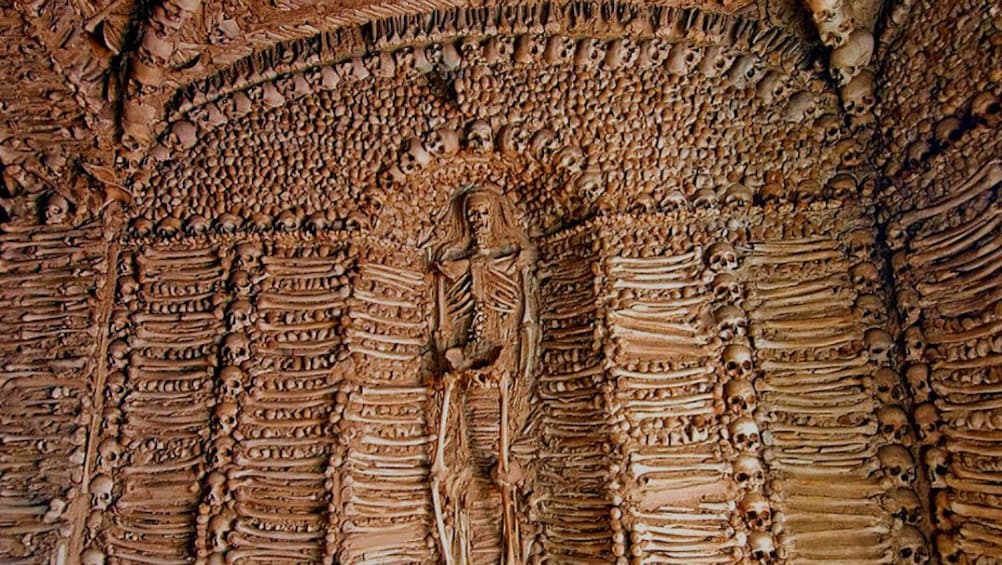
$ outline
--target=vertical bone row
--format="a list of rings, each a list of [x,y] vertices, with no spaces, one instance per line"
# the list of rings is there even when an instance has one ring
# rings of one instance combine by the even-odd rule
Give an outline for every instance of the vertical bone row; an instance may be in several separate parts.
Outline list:
[[[611,450],[602,348],[602,319],[598,311],[600,290],[596,277],[599,260],[596,237],[585,228],[573,228],[543,242],[541,249],[540,277],[541,367],[538,390],[542,419],[535,487],[528,504],[532,558],[534,563],[549,560],[560,562],[607,563],[613,559],[613,532],[610,528],[610,520],[614,527],[622,521],[621,496],[611,488],[607,479]]]
[[[759,217],[753,225],[747,246],[742,247],[751,340],[755,353],[756,386],[760,405],[755,417],[762,429],[763,453],[769,479],[766,488],[775,515],[771,528],[780,558],[793,560],[836,559],[854,562],[876,562],[890,559],[903,524],[892,520],[883,505],[895,488],[911,489],[915,470],[909,451],[899,445],[884,445],[875,414],[880,406],[874,401],[874,374],[890,362],[891,340],[885,329],[867,328],[862,319],[861,298],[872,294],[880,282],[877,266],[843,251],[837,238],[843,224],[852,225],[853,220],[819,214],[798,213],[795,220]],[[879,303],[868,307],[876,315],[884,314]]]
[[[359,243],[358,273],[348,305],[349,325],[347,331],[353,369],[346,375],[344,408],[339,424],[341,466],[337,496],[342,510],[339,529],[343,538],[338,559],[341,563],[394,562],[433,562],[438,560],[429,482],[434,416],[426,412],[432,403],[422,362],[422,346],[430,340],[427,324],[431,292],[417,253],[403,255],[374,243]]]
[[[91,482],[102,480],[101,491],[93,490],[98,506],[107,508],[102,519],[104,552],[125,562],[179,562],[190,560],[196,545],[196,517],[201,496],[197,490],[204,466],[212,411],[215,403],[213,381],[218,362],[219,340],[224,331],[222,306],[225,302],[226,266],[217,247],[193,242],[183,247],[166,249],[153,244],[136,250],[134,268],[119,276],[118,299],[131,313],[126,337],[113,340],[108,347],[109,372],[105,385],[109,418],[117,405],[121,412],[120,441],[126,455],[109,481],[99,474]]]
[[[1002,481],[999,446],[1002,442],[1002,281],[1000,274],[1002,209],[999,200],[1002,164],[993,160],[956,186],[934,187],[938,197],[892,221],[889,228],[898,308],[902,318],[901,355],[905,362],[904,375],[914,403],[913,416],[919,439],[924,472],[932,489],[936,549],[943,562],[994,562],[1002,559],[1002,518],[999,485]]]
[[[246,385],[222,382],[224,396],[235,394],[241,400],[219,414],[220,428],[235,440],[230,445],[234,464],[227,474],[225,485],[231,496],[218,523],[220,530],[209,529],[210,542],[224,545],[226,562],[332,562],[337,535],[329,530],[332,509],[331,491],[333,470],[330,465],[337,436],[337,408],[348,357],[344,331],[352,265],[348,246],[340,243],[293,242],[252,242],[237,245],[233,290],[237,298],[226,319],[231,333],[222,348],[225,365],[239,367],[248,380]],[[243,304],[243,296],[254,298]]]
[[[708,232],[702,218],[687,214],[654,215],[630,219],[616,218],[601,228],[604,236],[604,283],[606,334],[605,363],[610,379],[608,410],[615,427],[613,437],[615,462],[610,475],[622,514],[622,532],[614,521],[614,552],[624,565],[652,562],[682,563],[736,562],[742,554],[745,537],[730,524],[737,494],[722,441],[727,436],[723,418],[722,382],[713,368],[721,350],[712,321],[711,295],[707,288],[707,273],[722,267],[703,264]]]
[[[92,413],[90,382],[95,372],[99,322],[98,304],[103,294],[101,287],[107,268],[105,254],[107,245],[101,234],[103,227],[99,221],[76,228],[52,225],[17,226],[6,223],[0,241],[0,260],[3,266],[0,278],[0,324],[6,337],[0,351],[0,482],[0,553],[13,562],[39,562],[47,555],[69,555],[75,520],[81,519],[74,509],[85,510],[88,486],[84,472],[87,432]]]

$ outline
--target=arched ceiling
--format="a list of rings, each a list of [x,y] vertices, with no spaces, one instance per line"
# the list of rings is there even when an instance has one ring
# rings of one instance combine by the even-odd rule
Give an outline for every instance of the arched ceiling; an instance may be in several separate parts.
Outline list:
[[[171,101],[183,100],[186,88],[224,72],[239,61],[289,55],[283,47],[330,31],[364,29],[351,26],[379,20],[389,27],[409,14],[432,13],[468,3],[443,0],[320,2],[246,0],[228,1],[171,0],[151,3],[120,0],[93,2],[48,1],[7,3],[0,8],[7,61],[18,61],[0,69],[0,163],[4,168],[4,210],[9,217],[35,217],[38,196],[57,192],[72,201],[80,210],[93,212],[113,200],[128,200],[127,184],[135,166],[170,118]],[[845,40],[853,29],[872,30],[882,5],[875,0],[684,0],[630,4],[637,7],[680,6],[738,15],[783,30],[802,41],[804,53],[819,53],[820,40],[832,47]]]

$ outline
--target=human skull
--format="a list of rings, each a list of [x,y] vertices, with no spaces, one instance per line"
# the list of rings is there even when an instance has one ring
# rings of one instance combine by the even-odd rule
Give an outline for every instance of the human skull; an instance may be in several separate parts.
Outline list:
[[[914,401],[920,403],[929,401],[932,392],[929,380],[929,366],[924,363],[913,363],[908,366],[905,372],[905,378]]]
[[[937,125],[934,132],[934,137],[937,143],[942,147],[946,147],[953,144],[962,137],[964,126],[960,119],[954,116],[950,116],[940,121]]]
[[[514,50],[513,41],[510,35],[495,35],[488,38],[483,47],[485,62],[489,65],[494,65],[511,61]]]
[[[596,40],[591,38],[586,37],[578,40],[575,50],[573,60],[576,67],[588,69],[597,67],[604,58],[604,53],[600,45],[598,45]]]
[[[230,435],[221,435],[216,437],[214,442],[210,450],[209,461],[211,468],[221,468],[230,463],[235,445],[235,441]]]
[[[740,511],[746,522],[749,528],[755,531],[765,531],[769,530],[772,520],[772,513],[769,501],[765,496],[757,492],[749,492],[744,497],[739,504]]]
[[[503,154],[509,156],[518,155],[524,153],[527,143],[526,137],[527,137],[525,129],[513,124],[509,124],[500,128],[497,137],[498,150]]]
[[[759,70],[758,60],[756,56],[751,54],[746,54],[737,58],[727,74],[727,81],[736,88],[743,89],[754,82],[758,78]]]
[[[644,67],[659,67],[668,59],[671,47],[670,44],[659,38],[642,40],[639,47],[638,62],[639,66]]]
[[[910,563],[921,564],[928,563],[930,559],[929,552],[925,538],[919,529],[911,525],[905,525],[899,531],[896,537],[898,563]]]
[[[874,47],[874,39],[872,34],[864,29],[856,29],[849,36],[847,41],[833,50],[830,57],[831,73],[833,78],[839,86],[847,84],[867,66],[872,58]]]
[[[242,332],[228,334],[224,339],[222,350],[224,359],[227,364],[236,365],[249,359],[250,355],[250,346],[248,336]]]
[[[673,45],[669,51],[667,59],[668,70],[672,73],[682,75],[686,75],[695,68],[700,59],[700,53],[695,49],[686,41],[682,41]]]
[[[425,167],[430,163],[431,157],[420,139],[416,137],[412,137],[405,141],[398,156],[397,164],[400,170],[406,175],[412,175]]]
[[[43,214],[44,218],[46,224],[53,225],[65,224],[69,219],[70,209],[70,205],[68,200],[59,194],[53,193],[46,198]]]
[[[713,45],[706,48],[703,59],[699,62],[699,71],[705,76],[710,78],[718,76],[722,74],[730,68],[735,59],[735,55],[724,47],[719,45]]]
[[[80,565],[105,565],[105,561],[106,557],[103,551],[94,547],[89,547],[82,552],[80,558]]]
[[[534,34],[525,34],[517,38],[515,42],[513,57],[516,64],[523,65],[528,65],[540,60],[544,53],[546,44],[545,40],[542,36]]]
[[[876,266],[871,262],[863,262],[857,264],[850,268],[850,277],[852,282],[859,288],[864,291],[875,292],[879,283],[879,272]]]
[[[729,424],[728,429],[731,439],[738,448],[747,451],[754,451],[759,447],[761,438],[758,426],[754,420],[749,416],[742,416],[734,420]]]
[[[92,505],[99,510],[106,510],[111,502],[113,495],[113,481],[107,474],[98,474],[92,480],[89,488],[92,499]]]
[[[543,57],[547,64],[558,64],[568,62],[574,58],[577,46],[573,39],[562,35],[553,35],[548,39]]]
[[[241,330],[250,325],[252,306],[248,300],[244,299],[237,299],[228,305],[226,317],[229,331],[236,331]]]
[[[916,478],[914,461],[910,453],[904,446],[898,444],[882,445],[878,450],[878,456],[884,475],[894,483],[897,487],[910,487],[912,483]]]
[[[110,404],[116,405],[120,403],[126,391],[126,377],[124,373],[118,369],[108,374],[105,379],[105,396],[108,400]]]
[[[888,320],[886,308],[879,296],[872,294],[861,294],[857,296],[854,306],[856,313],[867,328],[878,327],[884,326]]]
[[[872,328],[865,331],[864,338],[871,360],[882,364],[889,363],[891,358],[894,347],[894,341],[892,336],[887,332],[878,328]]]
[[[482,120],[476,120],[470,126],[467,135],[467,143],[469,148],[473,151],[479,153],[485,153],[491,151],[494,145],[492,129],[488,123]]]
[[[732,464],[734,480],[742,487],[751,489],[760,487],[764,483],[765,477],[765,473],[761,461],[757,456],[750,454],[739,454]]]
[[[240,217],[230,213],[224,213],[219,216],[216,221],[216,228],[219,233],[227,234],[236,232],[239,228],[242,222]]]
[[[874,375],[874,385],[877,398],[883,403],[888,404],[898,404],[906,397],[898,374],[890,368],[883,367],[878,369]]]
[[[748,414],[754,411],[757,403],[756,394],[753,385],[749,382],[744,380],[732,379],[725,384],[724,391],[724,396],[730,411],[736,415]]]
[[[847,236],[848,247],[851,254],[864,261],[870,259],[870,254],[876,244],[876,238],[874,234],[870,229],[860,229],[852,230]]]
[[[182,223],[180,219],[175,217],[167,217],[160,221],[157,226],[157,233],[160,237],[167,238],[173,237],[182,232]]]
[[[447,127],[442,127],[432,131],[426,136],[425,147],[431,154],[444,155],[449,155],[458,151],[459,147],[459,137],[456,131]]]
[[[762,77],[756,87],[757,95],[764,105],[770,105],[784,98],[788,92],[788,88],[786,78],[780,73],[776,71],[770,71]]]
[[[203,216],[198,214],[195,214],[188,218],[185,227],[185,233],[190,236],[194,236],[203,234],[209,231],[211,224],[209,220]]]
[[[911,442],[909,434],[909,423],[907,415],[901,407],[896,405],[884,405],[877,410],[877,417],[879,422],[880,430],[886,440],[890,443],[901,443],[907,445]]]
[[[206,499],[210,506],[217,506],[223,504],[228,496],[227,479],[225,475],[218,471],[213,471],[206,476],[205,483],[205,491]]]
[[[244,389],[244,385],[245,375],[243,371],[239,366],[231,365],[227,365],[221,369],[219,376],[222,384],[223,393],[230,398],[236,398]]]
[[[898,290],[896,297],[897,306],[904,319],[902,323],[909,324],[915,324],[919,319],[921,315],[921,299],[917,291],[911,288],[904,287]]]
[[[733,246],[729,242],[720,241],[711,245],[707,250],[708,267],[712,270],[717,272],[724,271],[734,271],[738,266],[738,256]]]
[[[788,101],[783,111],[783,118],[788,121],[796,123],[801,123],[813,118],[817,108],[813,93],[801,91],[791,96]]]
[[[923,453],[923,459],[925,463],[928,478],[930,486],[935,489],[947,488],[946,476],[949,471],[949,454],[945,449],[938,447],[929,447]]]
[[[275,227],[277,231],[289,233],[297,229],[300,223],[301,217],[292,211],[290,210],[285,210],[279,213],[275,221]]]
[[[628,67],[633,65],[637,60],[639,56],[639,49],[638,45],[628,38],[620,38],[610,41],[606,48],[604,60],[604,65],[611,69],[616,69],[622,66]]]
[[[733,273],[727,272],[716,273],[712,283],[715,300],[722,302],[726,302],[735,303],[740,302],[743,297],[741,283]]]
[[[234,511],[224,508],[221,512],[211,517],[208,522],[209,544],[209,550],[215,552],[223,551],[228,548],[227,536],[232,529],[235,518]]]
[[[568,174],[574,174],[581,170],[584,160],[584,154],[580,148],[573,146],[565,146],[558,151],[554,157],[554,164],[557,169]]]
[[[871,113],[876,103],[874,88],[875,77],[871,70],[862,70],[846,84],[841,87],[840,96],[844,110],[851,116],[858,117]]]
[[[98,447],[98,461],[97,459],[98,469],[103,473],[110,473],[120,463],[124,448],[115,437],[108,437],[101,441]]]
[[[933,403],[927,402],[917,405],[914,409],[914,418],[918,431],[924,442],[928,444],[934,444],[938,443],[940,436],[940,428],[941,422],[939,412]]]
[[[907,328],[904,333],[905,357],[907,361],[920,361],[924,357],[926,342],[923,332],[919,326],[914,325]]]
[[[530,151],[537,159],[541,159],[553,153],[556,149],[556,144],[557,140],[556,135],[550,128],[545,128],[536,132],[531,138],[529,144]]]
[[[724,367],[727,374],[733,378],[742,378],[746,379],[751,376],[753,368],[753,359],[751,350],[747,346],[740,344],[729,344],[724,349],[722,355],[724,362]]]
[[[716,192],[710,188],[704,188],[697,191],[693,198],[693,204],[698,208],[708,209],[717,207],[718,199]]]
[[[725,191],[723,200],[725,205],[729,206],[746,207],[753,205],[754,195],[751,189],[744,185],[739,183],[732,183]]]
[[[972,99],[970,109],[972,117],[993,127],[999,124],[1002,119],[1002,98],[996,94],[990,91],[986,91],[979,94]]]
[[[167,140],[176,147],[183,149],[188,149],[194,146],[198,140],[197,127],[192,123],[188,121],[177,121],[172,125],[170,133]]]
[[[772,535],[768,532],[762,532],[756,531],[748,534],[748,545],[751,551],[751,557],[760,562],[771,563],[777,560],[777,555]]]
[[[920,500],[916,492],[913,489],[897,487],[889,490],[884,498],[884,508],[894,517],[899,520],[904,524],[916,524],[921,520],[923,508]]]
[[[258,265],[263,254],[262,247],[258,243],[245,242],[236,247],[236,252],[237,266],[242,269],[252,270]]]
[[[222,433],[228,435],[233,431],[237,424],[237,418],[239,409],[237,403],[232,401],[225,401],[217,404],[214,411],[216,419],[219,422]]]
[[[748,325],[747,315],[739,307],[729,304],[717,308],[714,312],[714,317],[717,327],[719,336],[724,340],[730,340],[736,337],[741,337],[747,335]]]
[[[941,532],[936,534],[935,541],[937,550],[943,563],[953,564],[962,562],[967,563],[961,549],[954,536],[956,534]]]

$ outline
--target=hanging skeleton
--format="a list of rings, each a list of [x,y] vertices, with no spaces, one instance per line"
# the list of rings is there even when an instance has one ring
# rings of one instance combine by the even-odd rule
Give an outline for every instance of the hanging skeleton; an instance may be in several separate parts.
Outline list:
[[[518,535],[516,486],[522,476],[522,467],[511,455],[512,436],[523,430],[528,419],[529,399],[532,389],[532,367],[537,342],[532,271],[536,252],[515,222],[510,205],[495,188],[469,187],[454,195],[444,224],[448,232],[432,252],[432,268],[436,277],[437,309],[434,333],[437,383],[441,401],[432,490],[436,524],[445,563],[471,563],[472,536],[485,533],[470,531],[469,498],[477,494],[465,484],[479,470],[470,461],[471,442],[485,449],[483,438],[471,433],[474,419],[483,419],[471,397],[491,387],[497,387],[499,428],[495,460],[490,470],[490,478],[500,494],[502,509],[501,563],[522,563],[525,554]],[[451,440],[458,445],[449,454],[460,464],[447,465],[445,444]],[[447,507],[452,507],[447,527]]]

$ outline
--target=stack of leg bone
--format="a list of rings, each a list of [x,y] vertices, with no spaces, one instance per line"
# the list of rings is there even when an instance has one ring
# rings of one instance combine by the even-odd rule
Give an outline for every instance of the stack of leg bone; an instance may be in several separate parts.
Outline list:
[[[594,237],[582,228],[573,228],[543,243],[541,250],[540,279],[542,345],[540,360],[539,397],[542,404],[542,432],[535,489],[529,503],[529,519],[538,526],[532,548],[534,562],[547,558],[556,562],[607,563],[612,559],[611,507],[608,479],[610,428],[601,386],[604,381],[601,342],[597,341],[598,297],[594,271],[599,259],[593,249]]]
[[[119,298],[132,312],[132,331],[125,340],[114,340],[108,346],[109,375],[105,383],[107,406],[119,406],[123,419],[120,432],[122,444],[127,448],[128,458],[113,475],[115,501],[104,517],[107,552],[124,563],[187,563],[195,544],[195,517],[200,498],[197,487],[205,458],[204,445],[213,408],[213,377],[220,337],[225,328],[216,311],[225,281],[225,270],[215,247],[194,244],[170,249],[151,247],[135,254],[135,274],[119,277]]]
[[[349,379],[346,406],[340,424],[345,461],[341,479],[343,546],[339,559],[344,563],[437,562],[437,545],[433,536],[433,515],[429,488],[430,452],[433,443],[427,411],[431,405],[428,384],[421,366],[421,346],[428,342],[428,285],[413,256],[406,259],[376,247],[364,250],[349,307],[350,324],[348,334],[354,367]]]
[[[806,215],[795,231],[767,217],[753,228],[743,261],[747,298],[744,306],[750,318],[759,407],[755,417],[762,429],[765,461],[771,479],[766,488],[776,518],[771,527],[780,556],[792,560],[833,560],[844,563],[884,562],[892,553],[892,522],[881,501],[891,487],[910,488],[915,469],[885,461],[888,449],[878,431],[873,374],[891,361],[888,332],[878,329],[865,330],[861,312],[854,307],[858,296],[873,293],[878,284],[876,266],[846,254],[835,235],[823,227],[833,220],[814,222]],[[900,454],[899,446],[888,451]]]
[[[0,354],[3,371],[0,381],[0,542],[0,553],[13,562],[39,562],[43,555],[66,555],[69,530],[64,517],[79,489],[83,468],[87,427],[90,413],[82,403],[89,395],[87,384],[93,377],[98,324],[94,304],[104,272],[104,247],[101,224],[89,224],[76,228],[52,225],[23,227],[7,224],[0,240],[0,259],[2,263],[0,313],[5,338]],[[76,484],[76,491],[66,490]]]
[[[240,396],[238,415],[221,415],[223,429],[234,424],[225,420],[235,417],[233,457],[236,466],[229,476],[232,495],[232,531],[228,535],[227,562],[330,562],[333,557],[328,550],[328,467],[336,435],[332,421],[347,356],[342,328],[350,286],[348,254],[344,246],[305,244],[261,249],[257,243],[239,245],[235,273],[246,272],[260,287],[250,313],[232,308],[227,318],[230,336],[247,336],[245,349],[223,348],[224,364],[242,367],[250,379],[247,393]],[[241,300],[242,289],[234,287],[236,304]]]
[[[999,191],[1002,184],[1002,163],[994,160],[960,183],[935,188],[945,195],[891,222],[891,243],[896,253],[895,265],[899,309],[904,323],[902,352],[906,362],[905,375],[914,400],[914,418],[922,448],[922,455],[933,495],[933,514],[937,528],[936,547],[943,562],[993,563],[1002,560],[1002,437],[1002,275],[1002,208]]]
[[[721,449],[722,427],[718,415],[722,410],[720,387],[713,365],[719,350],[711,328],[711,294],[706,290],[703,252],[682,227],[679,235],[664,231],[664,226],[687,226],[692,230],[700,229],[698,223],[673,217],[654,216],[611,225],[605,235],[604,287],[608,308],[606,316],[610,345],[606,362],[613,383],[610,410],[615,426],[614,441],[621,462],[612,482],[621,485],[623,530],[616,532],[614,551],[623,563],[733,563],[740,555],[744,540],[730,524],[736,496],[726,452]]]

